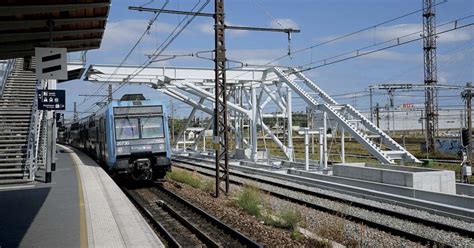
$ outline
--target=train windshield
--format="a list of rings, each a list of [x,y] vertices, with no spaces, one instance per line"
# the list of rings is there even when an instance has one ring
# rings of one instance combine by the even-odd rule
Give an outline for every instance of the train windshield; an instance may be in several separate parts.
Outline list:
[[[159,138],[164,137],[163,121],[163,117],[142,117],[140,120],[141,130],[142,134],[142,138]]]
[[[137,118],[119,118],[115,119],[115,127],[117,141],[118,140],[139,139],[139,123]]]

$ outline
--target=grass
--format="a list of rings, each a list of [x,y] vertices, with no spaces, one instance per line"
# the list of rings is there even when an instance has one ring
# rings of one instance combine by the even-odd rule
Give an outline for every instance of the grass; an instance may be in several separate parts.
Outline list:
[[[194,188],[203,190],[203,191],[211,193],[215,191],[215,182],[214,180],[206,179],[202,178],[197,172],[191,172],[189,171],[176,168],[173,168],[173,171],[167,173],[166,178],[182,183],[189,185]]]
[[[287,229],[292,231],[296,231],[299,225],[302,221],[303,219],[300,213],[295,209],[289,208],[291,207],[287,207],[272,215],[272,211],[268,211],[266,216],[265,217],[264,222],[269,225],[277,227],[284,229]]]
[[[302,239],[302,234],[298,231],[298,227],[303,220],[302,215],[297,211],[299,210],[289,207],[289,206],[278,211],[272,210],[261,191],[257,188],[252,186],[245,186],[241,191],[237,193],[235,201],[236,205],[247,213],[255,217],[259,220],[263,221],[264,224],[282,229],[286,229],[290,231],[290,237],[296,240]]]
[[[249,186],[245,186],[242,191],[237,194],[237,197],[235,201],[236,205],[242,209],[249,214],[258,218],[260,218],[262,214],[262,210],[261,208],[263,201],[261,192],[255,187]]]
[[[177,169],[174,168],[173,171],[167,173],[166,178],[179,182],[189,185],[194,188],[201,188],[203,184],[203,181],[201,177],[194,172],[190,172],[185,170]]]

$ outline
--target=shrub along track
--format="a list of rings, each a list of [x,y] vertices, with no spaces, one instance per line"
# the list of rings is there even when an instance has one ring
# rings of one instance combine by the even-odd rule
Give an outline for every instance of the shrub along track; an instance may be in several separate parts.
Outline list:
[[[427,245],[451,246],[462,245],[474,245],[473,241],[468,238],[474,235],[473,231],[460,228],[425,219],[421,217],[416,217],[392,210],[385,209],[367,204],[362,204],[358,202],[353,202],[348,200],[321,194],[279,182],[270,178],[255,177],[249,174],[236,173],[231,171],[231,183],[239,185],[244,184],[242,180],[251,180],[270,187],[275,187],[330,200],[347,205],[347,208],[357,208],[367,210],[375,213],[379,215],[378,219],[395,219],[398,223],[394,225],[387,224],[387,222],[375,220],[372,218],[366,218],[356,213],[341,212],[336,208],[315,202],[302,199],[278,190],[266,189],[261,188],[261,190],[276,197],[306,206],[311,208],[338,216],[342,216],[351,221],[364,224],[364,225],[402,237]],[[213,165],[207,162],[181,158],[177,159],[175,157],[173,166],[188,170],[193,170],[205,176],[214,177]],[[416,228],[412,228],[414,223]]]

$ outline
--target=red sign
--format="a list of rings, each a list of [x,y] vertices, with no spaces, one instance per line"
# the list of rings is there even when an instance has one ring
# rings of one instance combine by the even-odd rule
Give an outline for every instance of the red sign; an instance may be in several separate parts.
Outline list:
[[[410,103],[403,103],[401,107],[403,108],[401,109],[411,109],[415,108],[414,104]]]

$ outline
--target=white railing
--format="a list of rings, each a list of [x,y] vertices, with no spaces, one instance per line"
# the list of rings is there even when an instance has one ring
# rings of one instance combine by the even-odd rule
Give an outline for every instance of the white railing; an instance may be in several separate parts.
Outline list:
[[[37,156],[38,144],[37,140],[39,140],[40,136],[38,127],[40,126],[41,122],[40,115],[38,110],[37,91],[36,91],[35,95],[31,109],[31,113],[30,124],[28,132],[27,149],[26,164],[24,172],[26,173],[28,171],[29,175],[28,176],[30,180],[34,180],[37,169],[38,168],[37,163]]]
[[[15,62],[14,58],[9,60],[0,60],[1,73],[0,74],[0,97],[3,93],[4,87],[6,83],[8,76],[12,70]]]

